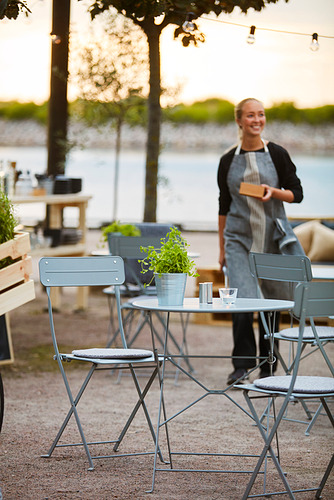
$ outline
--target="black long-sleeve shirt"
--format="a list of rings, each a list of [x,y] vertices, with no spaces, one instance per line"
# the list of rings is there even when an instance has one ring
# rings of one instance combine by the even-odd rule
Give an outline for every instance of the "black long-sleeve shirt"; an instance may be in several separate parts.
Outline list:
[[[268,142],[267,146],[277,172],[279,180],[279,187],[285,189],[291,190],[294,196],[294,203],[300,203],[303,198],[303,192],[300,180],[296,173],[296,167],[292,161],[290,156],[286,149],[272,142]],[[227,175],[237,147],[234,147],[221,157],[218,169],[217,179],[220,192],[219,197],[219,215],[225,215],[228,213],[231,201],[231,198],[227,184]],[[243,154],[247,151],[241,149],[239,153]],[[264,149],[256,151],[259,152],[264,152]]]

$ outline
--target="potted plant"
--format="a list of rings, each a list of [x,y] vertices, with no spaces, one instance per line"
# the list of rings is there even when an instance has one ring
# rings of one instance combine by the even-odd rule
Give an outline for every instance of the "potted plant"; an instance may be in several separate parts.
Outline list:
[[[30,243],[29,234],[16,231],[17,222],[14,213],[14,207],[4,192],[0,190],[0,315],[4,314],[9,311],[35,298],[34,283],[29,277],[32,272],[32,265],[31,258],[27,254],[30,250]]]
[[[140,236],[141,233],[139,229],[133,224],[125,224],[121,223],[118,221],[114,221],[113,223],[107,226],[102,227],[101,232],[102,230],[102,239],[104,242],[108,241],[108,236],[111,232],[112,233],[119,236],[119,235],[128,236]]]
[[[199,276],[194,269],[195,264],[189,257],[187,250],[189,246],[185,239],[181,236],[181,232],[173,225],[165,237],[161,238],[161,248],[154,248],[153,246],[141,247],[141,251],[147,254],[145,258],[140,260],[142,272],[153,271],[153,276],[155,280],[159,305],[182,305],[184,297],[186,284],[187,276]]]

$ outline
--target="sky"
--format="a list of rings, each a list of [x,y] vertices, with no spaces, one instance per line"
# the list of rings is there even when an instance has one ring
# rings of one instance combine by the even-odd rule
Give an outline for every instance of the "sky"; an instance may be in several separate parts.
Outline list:
[[[269,6],[259,13],[250,10],[246,16],[237,7],[232,15],[221,15],[217,20],[216,16],[202,18],[197,21],[200,31],[205,34],[206,42],[195,47],[183,47],[181,41],[173,39],[174,26],[167,27],[163,32],[161,40],[161,62],[164,85],[182,86],[177,101],[188,103],[212,97],[223,98],[235,103],[246,97],[255,97],[263,101],[266,106],[285,101],[292,101],[299,107],[314,107],[334,103],[334,0],[290,0],[288,4],[283,0],[275,4]],[[48,100],[49,92],[51,44],[50,36],[52,21],[51,14],[52,0],[27,0],[32,13],[28,18],[22,15],[16,20],[0,20],[0,101],[12,100],[42,102]],[[90,23],[90,17],[85,6],[93,2],[72,0],[71,7],[71,36],[83,43]],[[320,49],[313,53],[309,48],[313,32],[318,32]],[[251,45],[245,43],[251,24],[256,26],[255,43]],[[75,89],[71,89],[69,97],[75,99]],[[284,32],[302,33],[296,35]]]

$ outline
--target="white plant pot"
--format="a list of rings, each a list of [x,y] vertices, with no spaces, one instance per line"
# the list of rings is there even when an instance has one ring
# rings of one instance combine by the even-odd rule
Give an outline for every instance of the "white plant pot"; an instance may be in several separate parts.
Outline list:
[[[157,274],[154,274],[157,293],[158,300],[158,304],[164,306],[176,306],[183,305],[184,298],[186,285],[187,275],[186,273],[162,273],[161,275]]]

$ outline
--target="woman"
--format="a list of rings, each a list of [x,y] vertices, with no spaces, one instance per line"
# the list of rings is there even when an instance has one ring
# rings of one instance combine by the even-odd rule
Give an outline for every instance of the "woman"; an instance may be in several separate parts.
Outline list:
[[[266,122],[264,107],[261,102],[253,98],[249,98],[240,102],[235,109],[235,119],[239,128],[241,143],[222,156],[218,169],[219,201],[219,231],[220,253],[219,262],[221,266],[226,265],[229,279],[229,286],[238,288],[238,297],[256,297],[256,283],[249,270],[248,255],[250,251],[265,253],[304,254],[303,250],[289,225],[282,202],[300,203],[304,197],[300,181],[296,174],[296,168],[286,150],[273,142],[264,141],[261,136]],[[247,369],[255,367],[256,345],[253,328],[253,316],[250,312],[243,314],[233,314],[233,333],[234,343],[233,356],[247,356],[242,359],[233,358],[234,372],[227,377],[229,386],[241,377],[247,378]],[[260,185],[265,188],[263,197],[260,199],[239,194],[240,182],[245,182]],[[282,284],[277,288],[275,282],[265,282],[262,288],[264,296],[274,298],[282,298]],[[263,327],[260,323],[260,340],[259,344],[260,356],[268,356],[269,342],[264,337]],[[270,372],[270,366],[266,363],[261,366],[260,377],[267,376]]]

